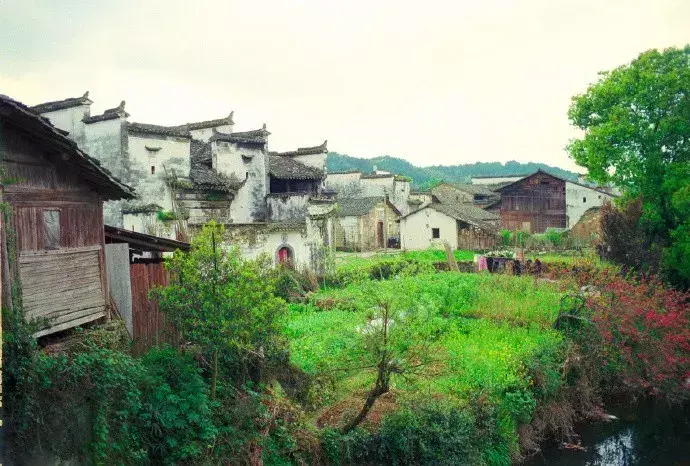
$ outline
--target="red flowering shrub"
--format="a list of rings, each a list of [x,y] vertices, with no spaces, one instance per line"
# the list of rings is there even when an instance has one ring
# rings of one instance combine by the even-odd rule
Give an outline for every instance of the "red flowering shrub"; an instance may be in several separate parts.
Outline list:
[[[603,389],[609,393],[620,392],[655,396],[673,401],[682,401],[690,399],[690,387],[687,382],[690,377],[690,293],[665,289],[659,281],[624,277],[611,268],[601,270],[580,268],[570,271],[569,275],[580,286],[592,285],[585,292],[588,317],[594,325],[581,325],[576,337],[588,356],[601,358],[599,376]],[[563,279],[565,271],[558,271],[559,276]]]

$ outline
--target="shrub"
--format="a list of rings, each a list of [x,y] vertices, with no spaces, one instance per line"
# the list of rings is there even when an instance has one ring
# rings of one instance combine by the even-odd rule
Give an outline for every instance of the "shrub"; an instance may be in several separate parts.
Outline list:
[[[323,447],[331,463],[336,464],[450,465],[508,464],[510,460],[504,441],[498,433],[496,411],[487,407],[484,403],[476,403],[474,408],[445,401],[433,400],[406,404],[384,418],[378,431],[373,434],[363,429],[357,429],[344,436],[337,431],[328,429],[323,432]]]

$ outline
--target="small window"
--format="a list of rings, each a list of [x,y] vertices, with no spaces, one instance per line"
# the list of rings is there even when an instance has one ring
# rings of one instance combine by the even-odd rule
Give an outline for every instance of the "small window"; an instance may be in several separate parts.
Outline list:
[[[250,174],[248,173],[250,172],[246,172],[245,180],[246,179],[248,179]]]
[[[56,250],[60,248],[60,212],[57,210],[43,210],[44,230],[44,246],[46,250]]]
[[[151,166],[151,173],[152,175],[155,174],[155,166]]]
[[[432,228],[432,238],[435,239],[439,239],[440,237],[440,229],[438,228]]]
[[[586,203],[587,199],[586,201],[586,197],[583,197],[583,203]]]

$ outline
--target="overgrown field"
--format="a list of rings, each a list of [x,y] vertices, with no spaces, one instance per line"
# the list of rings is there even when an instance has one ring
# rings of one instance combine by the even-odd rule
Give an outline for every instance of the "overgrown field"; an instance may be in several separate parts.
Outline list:
[[[394,419],[412,407],[442,402],[473,418],[489,413],[496,438],[484,445],[476,438],[475,460],[498,464],[508,462],[519,454],[517,426],[531,418],[539,397],[546,391],[554,392],[562,382],[558,367],[565,358],[565,343],[561,334],[552,328],[558,314],[561,292],[556,284],[525,277],[445,272],[409,276],[399,275],[387,280],[365,280],[337,289],[324,289],[312,295],[308,304],[292,305],[285,335],[289,338],[292,362],[306,372],[315,376],[329,374],[328,380],[314,402],[312,414],[323,427],[337,427],[345,417],[354,415],[375,378],[373,371],[359,369],[367,355],[362,336],[382,299],[389,299],[405,319],[414,314],[414,326],[429,328],[434,335],[428,362],[411,376],[394,378],[391,392],[370,415],[364,427],[376,432],[381,418]],[[425,330],[413,328],[401,335],[400,346],[414,345],[414,336]],[[482,404],[486,412],[477,412],[477,403]],[[468,432],[466,441],[472,444],[473,434]]]

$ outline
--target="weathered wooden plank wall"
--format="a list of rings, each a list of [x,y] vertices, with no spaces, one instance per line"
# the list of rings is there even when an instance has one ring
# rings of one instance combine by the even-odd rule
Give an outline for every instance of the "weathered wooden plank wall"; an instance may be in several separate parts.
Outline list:
[[[149,299],[149,291],[158,286],[166,286],[169,282],[169,275],[163,263],[139,263],[130,265],[132,300],[132,307],[134,354],[140,354],[152,347],[166,343],[176,346],[179,342],[179,337],[167,320],[164,314],[159,311],[157,301]]]
[[[565,182],[555,178],[545,173],[537,173],[501,190],[501,227],[512,230],[527,230],[531,233],[541,233],[552,227],[557,228],[566,228],[566,213]]]
[[[489,232],[479,231],[473,228],[470,227],[466,228],[460,228],[458,231],[458,249],[477,250],[489,249],[495,247],[497,244],[497,235]]]
[[[36,336],[45,335],[87,323],[105,316],[105,299],[101,274],[100,245],[82,248],[64,249],[20,254],[19,261],[20,278],[22,285],[22,298],[26,320],[47,319],[49,327],[40,329]]]

